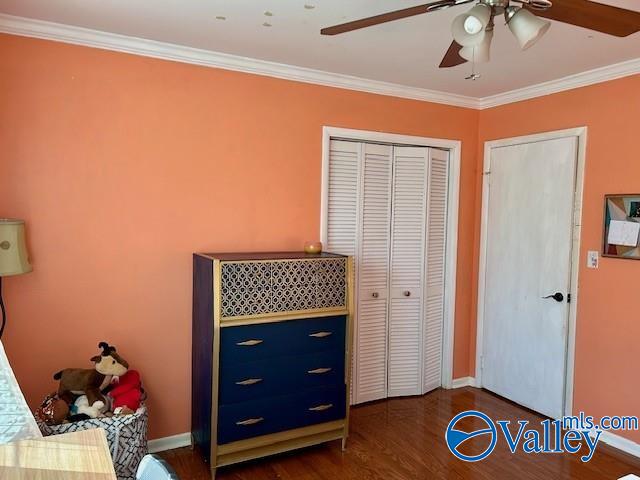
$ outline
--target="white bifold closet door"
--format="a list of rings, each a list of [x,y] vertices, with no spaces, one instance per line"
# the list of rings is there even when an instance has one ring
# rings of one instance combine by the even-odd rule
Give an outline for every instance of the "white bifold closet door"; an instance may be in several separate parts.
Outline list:
[[[358,236],[358,249],[356,266],[357,274],[357,317],[354,341],[355,367],[353,376],[356,393],[354,400],[359,403],[387,397],[387,386],[388,304],[391,198],[393,146],[388,145],[362,144],[362,178],[360,217]]]
[[[356,270],[356,316],[355,323],[352,402],[359,403],[395,396],[422,394],[441,385],[441,374],[446,208],[448,173],[448,152],[422,147],[410,147],[332,140],[330,146],[326,208],[326,241],[328,250],[355,256]]]

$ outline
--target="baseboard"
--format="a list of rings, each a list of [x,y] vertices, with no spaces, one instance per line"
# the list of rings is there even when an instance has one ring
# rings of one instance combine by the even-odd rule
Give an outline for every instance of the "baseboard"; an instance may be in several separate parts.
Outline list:
[[[458,378],[453,380],[451,386],[452,390],[453,389],[472,386],[470,387],[475,387],[476,383],[474,377],[461,377],[463,378]]]
[[[151,440],[148,443],[149,453],[155,453],[168,450],[190,446],[191,444],[191,432],[186,432],[184,433],[178,434]]]
[[[612,433],[608,431],[603,431],[600,437],[600,441],[605,444],[609,446],[636,457],[640,458],[640,444],[616,434]]]

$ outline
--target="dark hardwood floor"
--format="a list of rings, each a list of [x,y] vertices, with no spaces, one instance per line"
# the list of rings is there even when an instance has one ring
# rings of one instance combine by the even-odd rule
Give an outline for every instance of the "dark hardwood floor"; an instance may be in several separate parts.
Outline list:
[[[443,437],[449,421],[459,412],[472,409],[486,413],[494,420],[529,420],[539,426],[543,417],[482,390],[470,388],[453,390],[437,390],[425,396],[388,400],[356,407],[351,410],[351,432],[346,451],[342,453],[339,441],[242,464],[220,468],[217,474],[218,480],[378,480],[448,479],[481,480],[510,479],[563,479],[600,480],[617,479],[630,473],[640,474],[640,460],[611,448],[601,442],[590,462],[582,463],[579,454],[525,454],[520,450],[515,454],[511,454],[503,437],[499,438],[495,451],[486,459],[475,463],[468,463],[458,460],[449,451]],[[197,452],[184,448],[161,453],[163,457],[174,467],[182,480],[198,480],[210,478],[209,469]]]

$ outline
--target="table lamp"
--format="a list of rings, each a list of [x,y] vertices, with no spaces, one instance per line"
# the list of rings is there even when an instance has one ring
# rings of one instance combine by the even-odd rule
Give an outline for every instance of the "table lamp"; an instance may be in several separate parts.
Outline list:
[[[0,340],[2,337],[6,322],[6,315],[4,303],[2,297],[2,277],[23,274],[33,271],[29,261],[25,238],[25,226],[24,221],[13,219],[0,219],[0,309],[2,312],[2,322],[0,325]]]

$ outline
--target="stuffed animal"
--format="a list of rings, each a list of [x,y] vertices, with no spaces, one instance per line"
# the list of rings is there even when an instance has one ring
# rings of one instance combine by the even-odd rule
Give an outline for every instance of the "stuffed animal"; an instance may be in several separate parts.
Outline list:
[[[95,401],[91,406],[89,403],[87,395],[82,395],[77,398],[72,406],[71,405],[70,411],[72,415],[86,415],[91,418],[96,418],[102,415],[105,410],[105,403],[100,400]]]
[[[111,409],[116,413],[121,413],[123,408],[128,408],[128,411],[136,411],[140,405],[143,393],[140,377],[140,374],[135,370],[128,370],[125,374],[119,377],[118,380],[113,382],[107,395],[112,398],[112,404]]]
[[[116,353],[116,348],[105,342],[100,342],[97,346],[103,350],[101,355],[95,356],[89,359],[95,363],[94,369],[65,369],[54,374],[53,378],[60,381],[57,395],[71,405],[74,401],[74,395],[86,395],[88,404],[92,406],[98,401],[103,402],[103,407],[106,402],[101,393],[102,389],[108,386],[113,378],[124,375],[128,369],[128,363]]]

